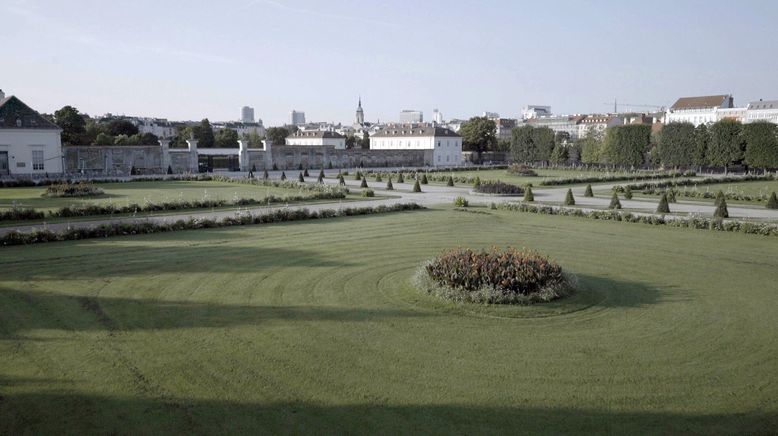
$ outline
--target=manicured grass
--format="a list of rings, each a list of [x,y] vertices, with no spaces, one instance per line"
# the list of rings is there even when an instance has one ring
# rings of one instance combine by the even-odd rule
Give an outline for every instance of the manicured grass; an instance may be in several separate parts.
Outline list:
[[[400,214],[71,242],[0,249],[0,434],[47,433],[98,434],[352,433],[413,434],[427,433],[768,434],[778,428],[778,301],[775,294],[778,260],[775,241],[769,238],[515,213],[476,208],[460,211],[445,208]],[[420,294],[411,286],[411,276],[422,261],[455,246],[486,247],[497,244],[536,248],[579,276],[579,292],[569,299],[537,307],[460,306]]]
[[[298,194],[298,190],[214,181],[145,181],[143,182],[111,183],[97,184],[106,194],[98,197],[60,198],[50,198],[42,196],[46,188],[40,187],[8,188],[0,189],[0,208],[11,208],[15,204],[21,207],[28,207],[45,210],[55,209],[70,205],[99,204],[113,203],[119,205],[124,205],[133,203],[140,204],[147,202],[185,201],[190,200],[216,199],[232,200],[240,198],[262,199],[270,195],[282,196],[289,194]]]

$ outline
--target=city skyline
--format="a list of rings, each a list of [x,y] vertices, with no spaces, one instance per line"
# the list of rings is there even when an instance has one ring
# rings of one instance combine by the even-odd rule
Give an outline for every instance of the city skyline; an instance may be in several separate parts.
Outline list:
[[[776,99],[778,60],[768,55],[778,32],[772,25],[778,15],[778,5],[764,1],[742,2],[736,9],[721,1],[660,2],[623,8],[615,2],[557,2],[553,6],[496,2],[490,7],[441,3],[370,3],[347,1],[325,7],[316,2],[231,1],[224,7],[200,2],[158,5],[152,2],[102,7],[100,3],[83,1],[80,8],[40,1],[12,1],[0,6],[9,39],[0,89],[20,97],[45,113],[69,104],[93,116],[109,113],[167,118],[173,120],[237,120],[239,107],[250,106],[266,126],[285,124],[292,109],[304,110],[309,121],[352,123],[360,94],[367,121],[396,121],[402,109],[417,108],[429,115],[436,107],[448,118],[468,118],[489,110],[514,119],[525,105],[549,105],[555,113],[594,113],[611,111],[614,98],[624,103],[669,106],[680,96],[732,94],[738,106],[756,99]],[[427,28],[430,22],[449,24]]]

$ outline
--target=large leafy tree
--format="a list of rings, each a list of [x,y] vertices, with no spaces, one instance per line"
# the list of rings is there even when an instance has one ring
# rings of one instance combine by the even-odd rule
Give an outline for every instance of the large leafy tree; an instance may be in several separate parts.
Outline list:
[[[657,145],[657,150],[661,163],[668,167],[675,167],[689,165],[692,163],[692,153],[695,143],[694,133],[696,128],[690,123],[669,123],[662,128]]]
[[[761,121],[743,125],[743,135],[746,143],[745,158],[746,165],[759,168],[774,168],[778,167],[778,125],[765,121]]]
[[[701,124],[694,129],[694,142],[690,156],[692,164],[701,167],[708,163],[707,156],[707,150],[710,136],[708,128],[706,124]]]
[[[580,150],[580,161],[583,163],[592,164],[601,162],[601,158],[603,143],[603,131],[593,126],[587,130],[586,136],[578,141]]]
[[[194,137],[198,142],[198,147],[211,148],[215,146],[215,136],[211,125],[208,119],[206,118],[201,121],[199,125],[194,126],[190,127]]]
[[[463,148],[468,151],[472,151],[478,153],[478,160],[480,161],[482,152],[493,150],[496,146],[497,142],[496,135],[496,126],[494,121],[484,117],[474,117],[462,124],[458,134],[462,137]]]
[[[271,141],[273,145],[284,145],[286,138],[292,133],[285,127],[271,127],[267,129],[266,134],[267,139]]]
[[[54,122],[62,129],[61,138],[62,142],[67,145],[79,145],[85,140],[86,128],[86,116],[79,113],[76,108],[68,105],[54,112]]]
[[[630,166],[635,167],[643,165],[645,160],[645,153],[649,149],[651,141],[651,126],[647,125],[625,125],[623,126],[615,126],[607,129],[602,152],[606,163],[622,166]]]
[[[239,138],[237,131],[229,128],[220,129],[215,135],[214,144],[215,148],[238,148],[239,146],[238,142]]]
[[[514,129],[513,128],[511,138],[511,153],[514,162],[533,162],[537,153],[537,148],[534,142],[533,132],[534,128],[529,125],[524,125]]]
[[[555,135],[553,130],[547,127],[533,128],[532,134],[537,153],[534,160],[539,161],[548,162],[551,158],[552,153],[555,145]]]
[[[128,136],[128,137],[139,133],[138,128],[134,124],[127,120],[113,120],[108,123],[107,133],[113,136],[124,135]]]
[[[345,145],[346,149],[350,149],[355,148],[356,142],[357,144],[357,139],[354,135],[350,134],[346,136],[345,141]]]
[[[711,126],[707,152],[708,161],[711,165],[718,166],[723,166],[726,170],[729,165],[741,163],[743,159],[745,148],[745,143],[742,132],[742,125],[739,121],[725,119],[717,122]]]
[[[370,138],[368,132],[364,131],[363,134],[362,138],[357,141],[359,147],[363,149],[369,149],[370,147]]]

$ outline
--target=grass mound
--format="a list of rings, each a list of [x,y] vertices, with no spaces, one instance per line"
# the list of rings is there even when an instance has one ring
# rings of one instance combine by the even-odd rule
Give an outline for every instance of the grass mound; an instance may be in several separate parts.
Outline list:
[[[547,302],[569,295],[574,288],[574,279],[561,268],[557,263],[534,251],[509,247],[504,250],[494,247],[487,250],[476,251],[469,249],[457,249],[444,252],[441,256],[426,262],[416,275],[416,285],[426,292],[442,298],[462,302],[492,304],[529,304]]]

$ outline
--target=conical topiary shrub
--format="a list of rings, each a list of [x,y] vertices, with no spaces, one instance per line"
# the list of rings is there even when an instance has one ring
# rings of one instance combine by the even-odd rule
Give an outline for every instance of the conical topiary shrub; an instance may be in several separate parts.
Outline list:
[[[618,195],[616,191],[614,191],[610,202],[609,208],[612,209],[621,209],[622,207]]]
[[[428,184],[428,180],[426,174],[426,173],[422,175],[420,183],[423,184]]]
[[[282,171],[281,178],[282,181],[286,180],[286,176],[284,171]]]
[[[366,178],[362,178],[362,180],[360,186],[362,188],[368,188],[368,186]]]
[[[670,213],[667,196],[666,193],[663,192],[658,205],[655,213],[662,214]]]
[[[359,170],[355,171],[354,180],[358,181],[362,179],[362,175],[361,174]]]
[[[404,178],[403,173],[399,173],[398,175],[397,182],[400,183],[404,183]]]
[[[447,181],[447,185],[448,187],[452,187],[456,185],[454,185],[454,180],[452,176],[449,176]]]
[[[633,198],[633,194],[630,186],[628,185],[627,185],[624,190],[624,198],[628,200],[630,200]]]
[[[474,182],[473,187],[475,189],[477,189],[481,187],[481,181],[479,176],[477,176]]]
[[[575,200],[571,189],[568,189],[564,202],[564,205],[569,206],[575,205]]]
[[[268,180],[269,178],[269,174],[267,170],[265,169],[263,173],[263,178],[264,180]]]
[[[322,179],[326,178],[325,177],[325,174],[323,170],[324,169],[321,169],[319,174],[319,178]]]
[[[306,168],[303,173],[304,178],[305,177],[309,177],[309,173],[307,168]]]
[[[419,181],[420,180],[416,180],[413,187],[412,192],[417,193],[423,192],[421,191],[421,187]]]
[[[766,204],[766,208],[771,209],[778,209],[778,197],[776,196],[776,192],[772,192],[772,193]]]
[[[375,180],[377,182],[383,182],[382,177],[380,173],[376,173]]]
[[[339,184],[339,185],[344,186],[346,184],[344,178],[342,174],[338,176]]]
[[[584,197],[594,197],[591,185],[589,185],[591,184],[587,185],[585,190]]]
[[[727,218],[729,217],[726,200],[725,198],[722,198],[715,210],[713,216],[716,218]]]
[[[298,170],[302,171],[303,170],[303,166],[301,162],[299,165],[298,163]]]
[[[714,206],[718,206],[720,203],[725,197],[723,191],[720,190],[716,195],[714,202]]]
[[[318,178],[317,179],[317,183],[322,184],[324,183],[324,179],[322,174],[319,174]]]
[[[534,202],[534,194],[533,194],[531,186],[527,186],[524,195],[523,201],[526,202]]]
[[[304,183],[305,181],[304,176],[302,172],[300,172],[298,177],[298,181],[301,183]]]
[[[393,190],[393,184],[390,176],[387,181],[386,188],[388,190]]]

